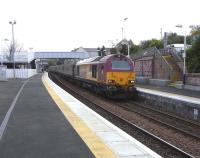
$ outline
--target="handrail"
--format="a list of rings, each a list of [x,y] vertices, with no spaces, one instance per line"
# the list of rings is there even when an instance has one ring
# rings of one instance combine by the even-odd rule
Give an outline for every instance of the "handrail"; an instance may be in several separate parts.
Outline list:
[[[173,48],[166,48],[164,49],[160,49],[160,51],[162,55],[169,54],[173,56],[177,61],[183,61],[182,57],[179,55],[178,56],[178,52]]]

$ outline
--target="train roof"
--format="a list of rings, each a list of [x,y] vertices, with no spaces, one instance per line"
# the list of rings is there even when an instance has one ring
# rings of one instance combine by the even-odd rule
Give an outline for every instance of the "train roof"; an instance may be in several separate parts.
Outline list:
[[[82,60],[78,61],[77,64],[78,65],[90,63],[94,61],[101,56],[97,56],[95,57],[89,58]]]
[[[111,55],[102,56],[98,56],[86,59],[78,61],[76,65],[89,64],[89,63],[102,62],[102,63],[107,61],[109,59],[115,56],[120,56],[117,54],[109,54]],[[124,55],[119,55],[125,57],[127,56]]]
[[[121,55],[117,54],[109,54],[111,55],[104,56],[98,60],[101,62],[104,62],[108,60],[109,59],[113,58],[114,57],[118,57],[129,58],[127,56],[123,55],[119,54]]]

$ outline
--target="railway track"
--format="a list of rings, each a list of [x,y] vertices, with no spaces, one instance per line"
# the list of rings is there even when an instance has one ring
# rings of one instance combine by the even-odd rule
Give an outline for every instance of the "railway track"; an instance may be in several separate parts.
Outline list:
[[[156,136],[141,128],[135,124],[125,118],[120,116],[116,113],[107,109],[104,107],[100,105],[94,100],[89,99],[87,95],[83,95],[79,92],[76,91],[78,90],[74,90],[69,86],[67,86],[66,81],[58,76],[56,75],[50,74],[50,78],[60,86],[67,91],[72,94],[80,100],[82,101],[91,107],[92,107],[92,109],[101,113],[101,115],[115,124],[121,128],[134,137],[146,145],[159,154],[164,157],[193,157],[193,156],[176,147],[165,141]]]
[[[134,101],[130,101],[129,103],[119,104],[116,105],[119,106],[128,111],[131,111],[149,119],[150,119],[159,123],[173,129],[186,135],[194,138],[200,140],[200,124],[196,122],[188,120],[185,119],[159,110],[152,108],[151,107],[147,105],[145,106],[139,103]]]

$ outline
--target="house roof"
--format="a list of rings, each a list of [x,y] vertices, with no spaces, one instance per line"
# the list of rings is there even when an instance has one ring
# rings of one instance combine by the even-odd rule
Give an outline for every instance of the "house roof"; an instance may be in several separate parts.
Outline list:
[[[91,52],[98,52],[97,49],[98,48],[88,48],[80,47],[74,50],[76,51],[80,49],[84,49],[86,52],[90,53]],[[110,49],[112,48],[105,48],[107,52],[110,52]]]
[[[97,48],[82,48],[88,52],[97,52]]]
[[[134,44],[133,43],[132,40],[122,39],[124,40],[122,40],[118,43],[117,43],[116,47],[119,47],[120,46],[128,43],[130,46]]]

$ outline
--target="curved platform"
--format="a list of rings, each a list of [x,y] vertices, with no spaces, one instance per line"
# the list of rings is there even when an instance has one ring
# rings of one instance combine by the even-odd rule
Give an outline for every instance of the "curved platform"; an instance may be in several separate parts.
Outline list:
[[[88,107],[66,92],[50,80],[47,75],[43,76],[43,81],[49,92],[65,116],[69,121],[80,136],[88,146],[93,153],[97,157],[121,157],[127,158],[136,157],[134,158],[141,157],[160,157],[160,156],[127,134],[117,127],[112,124],[90,109]],[[105,150],[111,151],[112,155],[104,156],[106,155]],[[98,145],[102,145],[98,150]]]

